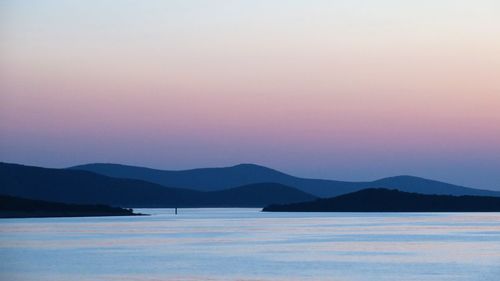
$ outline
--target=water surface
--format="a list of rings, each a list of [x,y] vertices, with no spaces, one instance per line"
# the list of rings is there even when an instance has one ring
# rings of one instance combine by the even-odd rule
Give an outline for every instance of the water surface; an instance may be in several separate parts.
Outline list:
[[[263,213],[258,209],[180,209],[177,216],[169,209],[137,209],[153,216],[135,217],[0,219],[0,280],[58,281],[75,280],[121,280],[140,281],[173,280],[189,281],[200,280],[331,280],[354,281],[377,280],[437,280],[498,281],[500,274],[500,213]]]

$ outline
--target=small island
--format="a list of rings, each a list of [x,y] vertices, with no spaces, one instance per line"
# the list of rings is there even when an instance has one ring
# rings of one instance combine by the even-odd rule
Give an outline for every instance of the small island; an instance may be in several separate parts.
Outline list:
[[[381,188],[370,188],[331,198],[298,203],[275,205],[266,206],[263,210],[265,212],[500,212],[500,197],[478,196],[427,195],[423,194],[404,192],[397,190]]]
[[[30,218],[53,217],[78,217],[111,216],[136,216],[141,214],[134,213],[132,209],[113,207],[105,205],[93,205],[69,204],[36,200],[22,198],[4,195],[0,195],[0,218]]]

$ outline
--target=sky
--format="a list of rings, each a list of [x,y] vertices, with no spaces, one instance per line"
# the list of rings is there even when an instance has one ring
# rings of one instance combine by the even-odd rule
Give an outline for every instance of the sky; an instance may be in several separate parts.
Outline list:
[[[346,180],[371,180],[394,175],[414,175],[474,187],[500,190],[500,0],[443,0],[403,1],[397,0],[225,1],[150,1],[108,0],[44,1],[0,1],[0,161],[57,168],[92,162],[110,162],[166,169],[229,166],[241,163],[257,163],[299,176]]]

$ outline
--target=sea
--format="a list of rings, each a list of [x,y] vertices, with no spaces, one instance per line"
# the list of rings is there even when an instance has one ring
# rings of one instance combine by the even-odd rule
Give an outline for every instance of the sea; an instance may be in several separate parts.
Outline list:
[[[407,280],[500,281],[500,213],[267,213],[255,208],[195,208],[179,210],[176,216],[173,209],[135,209],[151,216],[111,217],[0,219],[0,281],[94,281],[98,280],[143,281],[176,280],[180,281],[221,280],[255,281],[336,280],[342,281]]]

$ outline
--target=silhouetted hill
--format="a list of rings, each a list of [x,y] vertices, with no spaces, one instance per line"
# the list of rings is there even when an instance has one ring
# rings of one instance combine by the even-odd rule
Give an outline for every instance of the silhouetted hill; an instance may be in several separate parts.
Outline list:
[[[266,202],[274,202],[277,204],[282,204],[285,202],[291,203],[304,201],[304,198],[310,198],[308,200],[315,200],[317,197],[293,188],[281,184],[271,183],[260,183],[258,184],[252,184],[229,189],[220,191],[207,192],[213,197],[212,202],[217,206],[224,206],[229,207],[234,206],[243,207],[262,206],[266,206]]]
[[[22,198],[3,195],[0,195],[0,218],[18,218],[41,217],[72,217],[95,216],[124,216],[139,215],[141,214],[136,214],[130,209],[125,209],[116,207],[112,207],[104,205],[89,205],[69,204],[59,203],[37,200],[26,199]]]
[[[3,194],[25,198],[58,202],[82,204],[102,204],[125,207],[149,207],[164,206],[165,204],[184,203],[189,199],[199,196],[199,192],[190,190],[169,188],[156,184],[138,180],[113,178],[85,171],[58,169],[52,169],[1,163],[0,168],[0,194]]]
[[[204,191],[213,191],[226,189],[244,185],[266,182],[272,182],[279,183],[290,176],[280,172],[264,167],[252,164],[242,164],[230,167],[220,168],[205,168],[175,171],[160,170],[133,166],[114,164],[89,164],[85,165],[75,166],[68,169],[84,170],[112,177],[138,179],[155,183],[166,186],[173,186],[183,188],[189,188]]]
[[[500,197],[472,196],[429,195],[427,195],[380,188],[371,188],[327,199],[318,199],[314,201],[279,205],[272,205],[264,208],[263,211],[280,212],[500,212]]]
[[[62,169],[52,169],[4,163],[0,163],[0,194],[3,194],[25,198],[68,203],[87,204],[103,204],[124,207],[222,207],[226,206],[243,207],[261,207],[273,203],[297,202],[311,199],[313,196],[292,188],[277,184],[262,183],[247,187],[243,186],[226,190],[214,192],[204,192],[179,188],[166,187],[161,185],[140,180],[130,179],[114,178],[86,171]]]
[[[319,197],[331,197],[373,187],[384,187],[397,189],[402,191],[415,192],[427,194],[470,195],[493,196],[500,196],[500,192],[469,188],[421,178],[409,176],[392,177],[370,182],[352,182],[316,179],[299,178],[268,168],[252,164],[243,164],[225,168],[207,168],[177,171],[167,171],[131,166],[112,164],[88,164],[69,168],[89,171],[113,177],[138,179],[168,186],[173,186],[204,191],[220,190],[243,185],[265,182],[272,182],[290,186]]]

